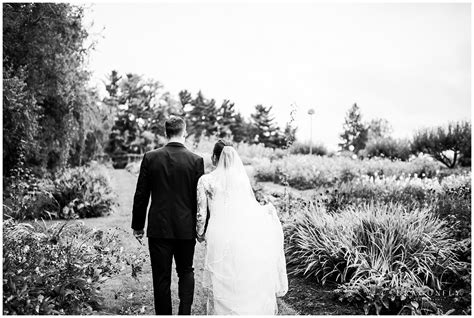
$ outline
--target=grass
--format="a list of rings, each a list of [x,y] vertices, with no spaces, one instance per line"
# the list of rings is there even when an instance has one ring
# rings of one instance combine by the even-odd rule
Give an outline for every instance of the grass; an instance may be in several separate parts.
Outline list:
[[[426,278],[421,280],[419,286],[427,284],[435,289],[438,282],[438,278],[442,271],[435,270],[434,272],[430,272],[430,268],[443,258],[448,260],[448,263],[443,264],[442,268],[456,266],[456,264],[448,264],[455,258],[453,254],[454,250],[453,240],[451,238],[452,234],[446,233],[447,229],[438,229],[436,224],[444,223],[436,220],[425,208],[424,211],[416,211],[412,216],[412,212],[403,217],[397,213],[404,211],[397,210],[381,214],[368,219],[364,222],[363,227],[373,230],[355,233],[354,238],[357,238],[358,243],[350,244],[356,246],[366,246],[366,250],[371,246],[374,251],[374,255],[378,257],[366,259],[362,263],[375,265],[374,271],[367,268],[359,270],[359,277],[365,273],[378,272],[377,268],[381,269],[390,267],[394,263],[385,257],[391,252],[383,247],[393,244],[384,244],[384,240],[396,239],[400,240],[404,233],[413,232],[416,234],[416,228],[422,225],[429,231],[419,232],[418,239],[416,239],[417,235],[407,235],[410,240],[404,243],[408,250],[404,254],[412,254],[423,241],[429,243],[420,255],[405,256],[405,262],[414,274]],[[321,246],[307,249],[307,253],[301,256],[299,263],[304,263],[301,268],[299,274],[303,273],[308,270],[307,274],[315,271],[311,266],[317,266],[311,259],[310,254],[315,253],[330,246],[332,241],[337,241],[339,237],[348,234],[350,231],[339,228],[332,232],[332,235],[325,236],[320,233],[322,229],[332,228],[330,220],[325,220],[327,218],[339,218],[341,223],[347,224],[356,223],[364,216],[364,211],[357,210],[333,214],[323,217],[323,213],[314,213],[313,218],[325,221],[323,225],[314,227],[310,226],[306,232],[300,235],[303,239],[300,246],[305,245],[308,238],[312,236],[315,242],[324,242]],[[319,302],[329,302],[332,298],[323,296],[322,290],[326,290],[329,294],[333,294],[335,286],[321,286],[314,277],[303,277],[299,275],[290,275],[290,291],[285,299],[289,303],[302,314],[314,314],[313,310],[318,312]],[[299,190],[268,182],[258,183],[256,187],[259,191],[260,196],[264,196],[271,201],[278,204],[282,210],[287,205],[286,201],[286,197],[291,197],[294,202],[308,200],[314,200],[315,197],[319,197],[318,191],[312,190]],[[469,310],[464,300],[458,300],[463,297],[454,296],[454,292],[450,295],[445,295],[451,286],[445,286],[445,290],[441,291],[442,295],[432,295],[431,300],[435,303],[438,308],[438,313],[453,310],[457,314],[465,314]],[[426,182],[435,182],[437,186],[437,190],[440,191],[454,187],[465,187],[466,182],[469,182],[468,177],[462,174],[455,177],[451,176],[446,177],[440,182],[437,180],[426,180]],[[339,309],[337,300],[336,302],[330,305],[332,310],[331,314],[349,314],[364,313],[363,308],[351,309],[360,311],[349,312]],[[362,290],[358,288],[373,283],[360,281],[361,284],[352,286],[351,289],[345,290],[349,293],[357,293]],[[396,294],[391,294],[392,287],[387,288],[387,284],[386,285],[374,286],[374,288],[382,288],[388,297],[397,297]],[[290,226],[295,223],[295,215],[298,211],[292,211],[287,223]],[[413,292],[402,285],[396,292],[399,296],[407,292]],[[376,225],[384,219],[383,214],[388,222],[385,230],[383,226]],[[328,254],[329,262],[336,263],[339,261],[332,259],[337,252]],[[389,233],[391,229],[396,229],[395,236],[384,235],[384,233]],[[294,206],[296,210],[301,210],[302,206],[296,206],[292,203],[289,203],[290,208]],[[437,247],[431,242],[434,240],[439,242],[446,241]],[[444,247],[450,247],[451,251],[447,254],[443,255],[446,251],[442,251]],[[426,258],[425,251],[434,248],[433,252]],[[287,260],[291,260],[292,254],[287,252]],[[405,308],[404,312],[409,314],[412,309]],[[340,239],[339,243],[335,245],[336,247],[344,245]],[[422,303],[422,297],[417,299],[420,306]],[[389,276],[393,279],[403,278],[395,276]],[[289,235],[287,231],[285,239],[289,240]],[[343,275],[343,271],[339,271],[339,278]],[[384,210],[388,206],[383,206],[380,210]],[[347,303],[341,306],[349,308]],[[427,239],[431,235],[434,239]],[[459,195],[468,195],[463,192]],[[431,305],[426,301],[426,306]],[[378,247],[382,247],[382,250],[378,250]],[[344,255],[341,259],[347,259]],[[329,278],[327,284],[331,284]],[[369,235],[359,235],[365,233]],[[309,288],[313,292],[308,292]],[[423,312],[418,309],[418,313]],[[329,314],[328,312],[319,314]],[[312,235],[313,231],[317,234]],[[417,182],[423,182],[419,179]],[[324,190],[321,187],[319,191]],[[446,238],[440,241],[442,237]],[[392,307],[391,310],[397,310]],[[350,215],[345,215],[349,212]],[[347,250],[352,249],[348,247]],[[336,266],[329,266],[333,268]]]

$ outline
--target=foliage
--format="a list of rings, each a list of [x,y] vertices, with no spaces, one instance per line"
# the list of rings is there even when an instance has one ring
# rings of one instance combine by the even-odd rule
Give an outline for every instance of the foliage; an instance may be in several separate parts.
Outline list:
[[[18,220],[37,219],[50,219],[60,210],[59,205],[52,195],[54,188],[50,179],[45,177],[41,178],[36,177],[28,168],[17,170],[21,173],[21,177],[12,176],[3,182],[11,185],[3,192],[3,213],[4,219],[11,218]]]
[[[174,100],[171,96],[169,92],[163,90],[163,85],[155,80],[147,79],[143,79],[140,75],[129,73],[123,77],[118,75],[117,71],[112,71],[109,76],[106,88],[108,95],[103,101],[115,113],[115,120],[105,150],[109,154],[114,158],[121,153],[143,153],[147,151],[152,150],[164,143],[164,139],[165,133],[164,124],[167,118],[171,115],[182,115],[182,108],[178,101]]]
[[[416,208],[429,206],[438,200],[439,196],[443,193],[442,186],[436,177],[433,179],[401,176],[379,177],[372,177],[364,176],[351,181],[341,184],[337,188],[327,191],[325,196],[321,196],[317,201],[318,204],[322,204],[327,208],[329,212],[338,212],[348,206],[375,201],[386,204],[393,203],[398,203],[407,207]]]
[[[310,152],[310,145],[305,143],[298,142],[294,142],[290,149],[290,153],[293,154],[309,154]],[[326,147],[322,144],[313,144],[312,147],[312,154],[315,155],[320,156],[324,156],[328,154],[328,151]]]
[[[255,106],[255,110],[253,114],[251,114],[252,122],[254,128],[255,134],[255,143],[261,143],[270,148],[281,148],[286,145],[286,141],[285,136],[281,130],[274,122],[274,118],[271,113],[272,109],[272,106],[268,107],[259,104]]]
[[[216,101],[213,99],[206,99],[200,90],[197,95],[193,100],[190,93],[186,91],[182,91],[180,94],[181,102],[184,108],[187,104],[190,109],[186,111],[185,115],[188,127],[188,133],[193,135],[197,144],[202,136],[211,136],[217,133],[219,127],[218,124],[218,109],[216,106]],[[230,118],[226,118],[227,121]]]
[[[18,220],[39,219],[50,219],[63,218],[61,219],[94,217],[108,214],[112,211],[116,197],[110,186],[110,181],[104,168],[92,164],[92,166],[67,169],[58,172],[57,178],[38,178],[26,171],[24,176],[20,179],[16,179],[10,182],[12,186],[4,194],[4,217]]]
[[[463,165],[470,166],[471,154],[471,123],[467,121],[462,122],[449,123],[447,126],[442,126],[419,130],[414,136],[413,145],[413,151],[426,153],[431,155],[435,159],[447,166],[449,168],[454,168],[459,160]]]
[[[323,186],[334,186],[360,177],[365,175],[370,176],[382,175],[389,176],[416,175],[420,177],[426,177],[430,178],[436,176],[440,167],[437,163],[426,159],[416,159],[410,162],[394,161],[387,159],[380,159],[360,160],[343,157],[326,157],[295,155],[291,155],[278,160],[274,160],[270,163],[265,161],[255,162],[256,178],[260,181],[272,181],[276,183],[282,184],[280,180],[285,177],[290,186],[300,189],[306,189],[315,188]]]
[[[3,38],[4,70],[8,69],[12,77],[23,78],[26,85],[22,90],[28,96],[28,103],[25,99],[17,101],[29,109],[24,113],[33,120],[21,128],[24,135],[30,134],[29,125],[36,125],[33,116],[37,118],[38,128],[34,136],[37,147],[30,150],[27,164],[50,169],[57,169],[67,164],[71,155],[83,147],[80,136],[84,134],[84,122],[83,109],[90,100],[88,84],[89,74],[84,67],[88,53],[94,46],[82,20],[84,12],[83,7],[64,3],[4,3],[3,8]],[[13,120],[14,113],[7,111],[5,115],[8,122]],[[7,93],[14,88],[8,83]],[[37,117],[32,115],[38,113]]]
[[[410,210],[399,204],[388,204],[373,203],[352,207],[348,207],[336,214],[328,214],[323,206],[304,210],[297,216],[295,221],[285,226],[286,252],[290,273],[313,278],[323,283],[328,281],[344,283],[336,292],[340,294],[342,299],[359,302],[365,302],[368,311],[372,306],[380,313],[382,308],[400,311],[404,306],[427,298],[428,289],[439,290],[443,284],[443,275],[448,272],[458,272],[464,265],[456,259],[456,245],[445,222],[436,218],[427,208]]]
[[[364,149],[358,153],[363,157],[371,158],[374,157],[379,157],[393,159],[398,159],[406,161],[410,158],[411,152],[411,148],[409,142],[406,140],[399,139],[399,140],[390,137],[380,138],[371,138],[367,143]]]
[[[392,132],[393,130],[391,126],[387,120],[382,118],[376,118],[378,119],[373,119],[367,124],[368,134],[368,140],[382,138],[388,138]]]
[[[49,315],[56,314],[90,314],[97,313],[102,301],[100,286],[104,281],[118,273],[128,261],[129,256],[123,254],[115,233],[94,230],[77,223],[56,223],[50,226],[43,225],[39,223],[17,223],[8,219],[3,226],[3,315],[20,314],[24,315],[43,314]]]
[[[339,144],[342,150],[352,151],[356,153],[364,148],[367,141],[368,130],[366,126],[362,123],[362,116],[360,112],[360,109],[356,103],[354,103],[347,113],[343,127],[344,131],[340,136],[343,142]]]
[[[19,68],[16,75],[12,74],[12,70],[6,69],[4,64],[3,75],[3,167],[4,175],[9,176],[14,173],[14,169],[23,167],[27,157],[35,147],[34,139],[38,128],[37,123],[38,111],[34,97],[27,89],[25,81],[26,77],[26,73],[23,68]]]
[[[53,196],[59,204],[61,210],[56,217],[65,219],[74,218],[85,218],[102,216],[111,213],[116,200],[116,196],[111,187],[109,178],[105,170],[98,166],[91,168],[79,167],[62,171],[54,182],[54,191]]]
[[[392,273],[388,273],[383,277],[374,277],[370,276],[366,278],[356,280],[342,285],[334,292],[340,295],[339,300],[357,304],[363,304],[363,308],[366,315],[371,314],[409,314],[413,315],[432,314],[443,314],[437,306],[431,299],[429,295],[433,292],[428,286],[420,286],[407,275],[400,271]]]
[[[440,218],[445,219],[452,230],[453,237],[457,240],[460,241],[471,237],[471,178],[469,173],[463,177],[459,176],[447,177],[441,183],[444,191],[439,196],[433,211]]]

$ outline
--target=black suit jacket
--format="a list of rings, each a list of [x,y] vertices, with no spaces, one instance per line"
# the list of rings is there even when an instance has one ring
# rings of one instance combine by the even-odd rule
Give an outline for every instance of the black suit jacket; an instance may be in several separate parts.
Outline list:
[[[192,239],[196,238],[197,190],[197,182],[204,173],[204,165],[203,158],[191,152],[183,145],[177,142],[172,142],[161,148],[145,153],[141,165],[134,199],[132,215],[132,229],[140,231],[144,228],[148,203],[151,193],[151,204],[148,213],[147,237],[151,237],[171,239]]]

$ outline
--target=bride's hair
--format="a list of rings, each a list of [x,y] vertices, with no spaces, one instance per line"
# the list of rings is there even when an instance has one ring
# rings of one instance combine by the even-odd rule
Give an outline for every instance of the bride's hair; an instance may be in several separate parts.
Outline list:
[[[219,139],[216,143],[213,150],[213,156],[214,162],[216,165],[218,161],[219,163],[220,156],[224,147],[227,146],[232,146],[232,144],[230,142]]]

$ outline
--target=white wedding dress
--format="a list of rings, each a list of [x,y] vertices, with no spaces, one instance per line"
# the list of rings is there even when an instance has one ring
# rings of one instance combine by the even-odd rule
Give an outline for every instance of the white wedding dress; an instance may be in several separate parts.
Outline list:
[[[283,231],[275,209],[272,205],[261,206],[256,200],[243,164],[234,148],[227,146],[222,151],[216,170],[200,178],[197,189],[198,210],[197,217],[197,235],[205,238],[206,249],[203,285],[208,294],[207,313],[221,315],[255,315],[259,314],[272,315],[278,312],[276,297],[286,294],[288,287],[285,258],[283,246]],[[209,217],[207,229],[205,225]]]

